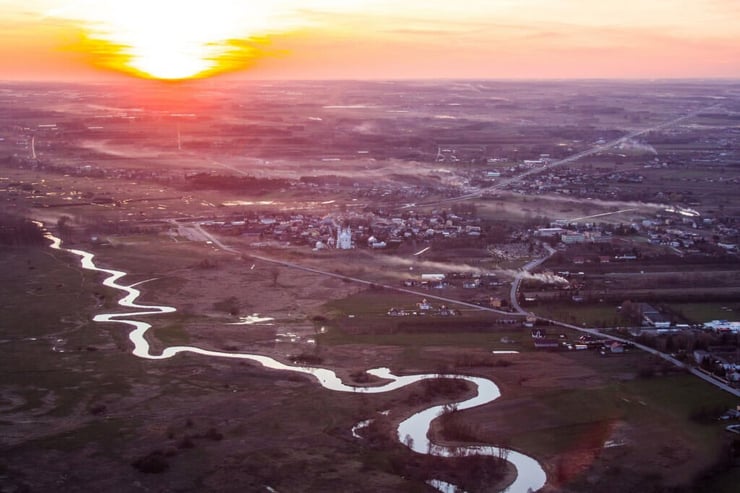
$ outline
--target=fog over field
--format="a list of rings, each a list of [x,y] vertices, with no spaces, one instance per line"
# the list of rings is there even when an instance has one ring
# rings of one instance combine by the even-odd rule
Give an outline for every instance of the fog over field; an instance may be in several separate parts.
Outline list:
[[[740,83],[732,80],[570,81],[461,80],[335,81],[247,81],[208,79],[198,81],[77,84],[1,82],[0,96],[0,490],[5,491],[501,491],[513,492],[734,491],[740,476],[740,442],[737,435],[740,382]]]

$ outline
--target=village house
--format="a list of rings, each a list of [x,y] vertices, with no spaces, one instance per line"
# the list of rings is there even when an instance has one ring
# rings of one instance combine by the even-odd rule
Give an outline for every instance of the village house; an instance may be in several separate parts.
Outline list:
[[[671,327],[671,320],[649,304],[641,303],[639,307],[642,320],[646,325],[659,329],[666,329]]]

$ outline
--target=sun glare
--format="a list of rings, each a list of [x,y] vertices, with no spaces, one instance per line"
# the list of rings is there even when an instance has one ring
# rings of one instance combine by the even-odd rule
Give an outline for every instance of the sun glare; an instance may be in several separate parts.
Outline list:
[[[49,14],[50,16],[61,17],[81,23],[86,38],[85,49],[95,54],[100,65],[146,77],[162,79],[180,79],[201,77],[247,65],[256,55],[255,44],[246,41],[289,26],[289,20],[281,17],[278,10],[250,2],[246,5],[235,1],[223,0],[196,1],[158,0],[98,1],[92,2],[78,2]]]
[[[264,42],[269,36],[313,24],[306,12],[336,12],[352,10],[364,4],[369,0],[272,0],[268,2],[229,0],[84,0],[68,3],[63,7],[46,13],[47,17],[69,20],[80,26],[84,33],[84,41],[76,48],[93,56],[95,64],[145,77],[163,79],[181,79],[202,77],[246,67],[264,52]]]

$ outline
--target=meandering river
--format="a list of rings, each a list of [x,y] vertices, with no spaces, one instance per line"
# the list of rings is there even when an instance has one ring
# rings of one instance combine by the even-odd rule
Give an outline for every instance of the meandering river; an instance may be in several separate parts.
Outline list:
[[[432,421],[449,406],[464,410],[490,403],[500,397],[500,391],[497,385],[489,379],[465,375],[449,374],[396,375],[386,368],[367,369],[367,373],[387,382],[380,385],[366,386],[347,385],[331,370],[325,368],[288,365],[268,356],[244,353],[217,351],[191,346],[177,346],[167,347],[159,354],[153,354],[145,336],[152,325],[139,319],[148,316],[175,312],[176,308],[169,306],[143,305],[135,303],[141,293],[137,288],[141,283],[126,285],[120,282],[127,274],[122,271],[98,267],[95,263],[93,254],[86,251],[63,247],[59,238],[46,231],[44,236],[51,241],[50,248],[71,253],[79,257],[82,268],[106,274],[103,285],[122,292],[124,296],[117,301],[120,306],[136,310],[123,313],[108,313],[95,315],[94,321],[122,324],[130,327],[129,339],[133,345],[133,354],[142,359],[159,360],[171,358],[180,353],[193,353],[209,357],[249,360],[274,370],[294,372],[312,376],[325,388],[333,391],[372,394],[390,392],[423,380],[443,378],[463,379],[474,385],[478,391],[474,397],[461,401],[431,407],[413,415],[400,423],[396,433],[399,441],[417,453],[439,456],[468,455],[482,455],[502,457],[514,465],[517,471],[516,479],[504,491],[508,493],[524,493],[538,490],[544,486],[547,480],[545,471],[535,459],[519,452],[493,446],[479,445],[460,447],[447,447],[432,443],[428,436]],[[432,480],[428,483],[442,491],[452,491],[455,486],[438,480]]]

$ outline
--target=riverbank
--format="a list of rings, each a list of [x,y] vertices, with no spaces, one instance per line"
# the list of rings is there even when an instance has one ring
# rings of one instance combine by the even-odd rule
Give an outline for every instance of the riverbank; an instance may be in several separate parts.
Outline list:
[[[115,297],[98,287],[99,279],[71,267],[67,258],[39,253],[32,262],[33,271],[22,261],[13,282],[19,293],[7,292],[7,300],[40,286],[75,294],[64,303],[45,307],[49,322],[36,327],[41,340],[23,342],[39,351],[33,360],[5,360],[20,372],[36,378],[23,387],[4,386],[4,394],[25,400],[3,416],[20,438],[5,446],[7,481],[53,489],[60,480],[69,491],[83,491],[83,485],[109,492],[113,484],[157,488],[171,483],[183,489],[241,487],[259,489],[267,485],[281,491],[327,491],[341,486],[354,491],[402,491],[423,484],[422,478],[402,477],[414,459],[402,450],[373,450],[350,436],[353,424],[391,408],[399,413],[395,419],[414,409],[412,397],[420,389],[407,387],[392,394],[357,396],[322,391],[306,377],[285,375],[234,361],[207,361],[196,355],[182,355],[169,360],[149,362],[131,358],[124,329],[90,322],[92,316],[114,306]],[[341,345],[324,345],[312,312],[298,317],[275,316],[290,328],[305,327],[297,339],[278,337],[278,326],[232,326],[213,322],[236,319],[211,303],[209,317],[157,315],[153,337],[162,344],[196,343],[213,349],[258,347],[260,352],[281,358],[305,352],[322,359],[324,365],[351,373],[373,366],[387,366],[407,373],[434,372],[470,361],[464,372],[494,378],[504,395],[496,404],[462,412],[464,422],[478,428],[485,443],[504,443],[542,458],[556,483],[577,491],[590,491],[602,481],[614,481],[609,469],[616,464],[642,479],[652,469],[668,479],[670,461],[659,447],[667,442],[676,451],[672,462],[682,462],[682,477],[669,476],[683,483],[703,467],[696,458],[712,459],[716,443],[711,427],[688,423],[688,414],[699,401],[711,406],[723,401],[678,377],[656,375],[652,385],[637,379],[637,370],[651,360],[637,354],[625,359],[602,359],[590,354],[525,353],[504,356],[512,365],[494,366],[503,356],[490,355],[489,347],[501,343],[495,330],[475,347],[465,343],[469,334],[458,332],[461,347],[427,345],[419,333],[413,345],[352,343],[352,335],[344,335]],[[253,291],[264,298],[273,281],[266,272],[244,280],[260,267],[230,263],[201,249],[179,250],[176,258],[168,248],[152,250],[141,244],[130,244],[124,249],[112,247],[98,251],[100,259],[133,272],[132,283],[157,278],[140,286],[145,302],[155,302],[171,292],[183,297],[181,303],[206,307],[211,300],[233,296],[246,305]],[[310,304],[311,282],[299,283],[287,278],[278,278],[278,295]],[[160,451],[169,467],[158,475],[135,472],[130,463]],[[79,324],[61,337],[53,337],[66,310],[78,317]],[[206,253],[217,265],[205,269],[208,281],[198,281]],[[219,283],[237,287],[241,281],[243,288],[225,292],[214,288]],[[54,373],[32,373],[35,368],[58,368]],[[13,319],[27,331],[29,317]],[[655,392],[664,385],[676,391],[670,394]],[[649,429],[652,439],[646,444],[641,439]],[[40,471],[31,464],[54,464]],[[312,478],[308,486],[301,486],[306,474]],[[28,430],[34,430],[30,440],[21,437]],[[606,449],[609,440],[624,443]]]

